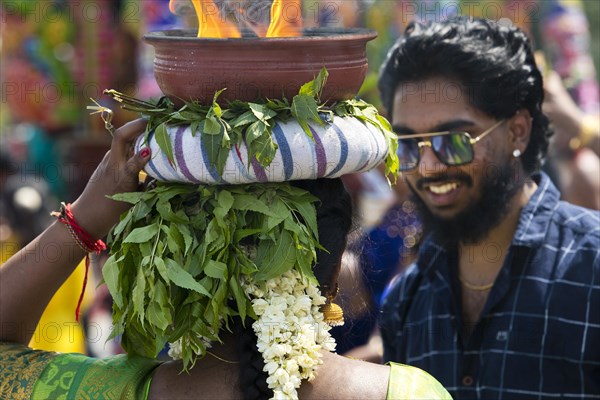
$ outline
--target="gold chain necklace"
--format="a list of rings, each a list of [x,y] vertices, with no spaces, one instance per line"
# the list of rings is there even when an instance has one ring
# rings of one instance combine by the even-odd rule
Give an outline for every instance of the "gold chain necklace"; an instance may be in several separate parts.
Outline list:
[[[472,284],[467,281],[461,276],[459,276],[459,281],[468,289],[476,291],[484,291],[488,290],[492,288],[494,284],[494,281],[488,284],[482,285],[476,285]]]

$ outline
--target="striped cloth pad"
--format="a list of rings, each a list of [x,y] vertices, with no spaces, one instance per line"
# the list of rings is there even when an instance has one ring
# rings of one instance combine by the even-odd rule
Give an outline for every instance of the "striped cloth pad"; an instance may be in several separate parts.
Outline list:
[[[259,182],[278,182],[303,179],[334,178],[348,173],[361,172],[374,168],[384,160],[387,154],[388,146],[384,136],[376,127],[370,124],[365,124],[353,117],[334,117],[334,121],[323,126],[309,125],[315,141],[309,138],[296,121],[278,122],[273,129],[273,136],[279,148],[273,162],[264,169],[254,158],[249,164],[246,144],[232,148],[227,159],[223,175],[220,177],[214,166],[209,163],[200,135],[192,136],[189,125],[168,127],[175,158],[175,167],[170,164],[166,156],[160,149],[152,132],[149,136],[149,145],[152,151],[152,157],[145,168],[146,173],[160,181],[180,182],[198,184],[243,184]],[[144,147],[142,136],[136,142],[136,152]]]

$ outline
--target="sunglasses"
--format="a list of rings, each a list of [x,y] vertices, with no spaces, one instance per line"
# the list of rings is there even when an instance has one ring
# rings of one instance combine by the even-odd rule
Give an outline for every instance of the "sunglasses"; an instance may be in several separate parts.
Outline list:
[[[475,138],[472,138],[468,132],[456,131],[450,131],[404,135],[399,135],[398,148],[397,152],[400,163],[400,171],[409,171],[415,169],[419,163],[420,159],[421,148],[426,146],[430,147],[438,159],[447,166],[459,166],[467,164],[473,161],[474,151],[472,146],[502,124],[505,120],[504,119],[499,121]]]

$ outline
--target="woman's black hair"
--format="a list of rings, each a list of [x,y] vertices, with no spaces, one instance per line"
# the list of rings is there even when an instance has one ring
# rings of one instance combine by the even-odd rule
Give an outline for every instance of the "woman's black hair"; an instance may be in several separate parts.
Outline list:
[[[531,136],[527,149],[520,158],[526,172],[530,173],[539,169],[548,147],[549,139],[552,134],[547,117],[543,114],[541,108],[544,96],[542,76],[536,65],[530,43],[524,32],[509,24],[502,24],[489,20],[459,17],[439,22],[423,24],[413,22],[408,25],[403,36],[390,51],[380,71],[379,88],[386,111],[391,118],[394,106],[394,96],[399,85],[405,83],[417,83],[435,77],[457,80],[461,83],[471,105],[496,119],[510,118],[520,109],[527,108],[533,120]]]
[[[352,219],[353,213],[351,197],[346,190],[340,178],[335,179],[322,179],[290,182],[292,185],[308,191],[320,200],[316,205],[318,233],[321,246],[326,250],[317,250],[317,261],[313,269],[322,291],[326,293],[335,290],[335,285],[333,281],[337,279],[341,257],[346,246],[346,238],[352,226]],[[266,399],[273,397],[273,393],[266,383],[267,373],[263,371],[264,365],[262,355],[257,349],[257,339],[251,326],[252,320],[247,320],[244,327],[239,319],[235,322],[234,330],[240,362],[240,374],[239,383],[245,400]]]

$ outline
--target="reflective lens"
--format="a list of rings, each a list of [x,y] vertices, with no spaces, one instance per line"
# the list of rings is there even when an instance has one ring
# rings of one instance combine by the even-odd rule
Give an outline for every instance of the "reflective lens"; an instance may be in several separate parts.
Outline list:
[[[404,139],[400,136],[397,154],[399,158],[401,171],[407,171],[416,168],[420,159],[420,150],[419,143],[423,143],[430,144],[433,151],[440,161],[449,166],[459,166],[473,161],[473,149],[470,137],[466,132],[451,132],[449,133],[430,137],[428,140],[414,138]]]
[[[420,158],[419,149],[419,139],[405,139],[398,141],[398,147],[397,154],[399,158],[400,166],[400,171],[407,171],[416,168]]]
[[[441,136],[435,136],[431,138],[431,142],[432,148],[437,157],[444,163],[452,166],[461,165],[472,161],[473,157],[473,149],[468,135],[463,132],[453,132],[449,134]]]

